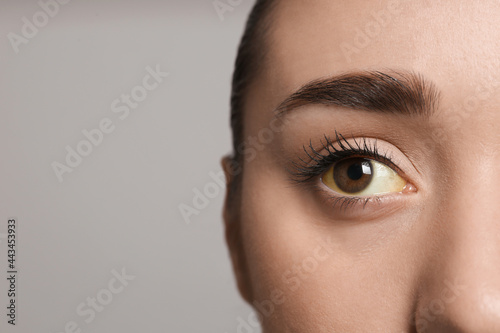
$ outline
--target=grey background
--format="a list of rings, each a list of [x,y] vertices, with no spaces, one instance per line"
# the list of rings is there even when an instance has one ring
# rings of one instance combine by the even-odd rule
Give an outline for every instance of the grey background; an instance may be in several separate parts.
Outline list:
[[[7,219],[14,216],[18,221],[17,326],[6,324],[7,281],[0,278],[1,332],[64,332],[66,323],[74,321],[83,332],[237,332],[240,318],[247,318],[251,311],[238,296],[223,237],[221,210],[224,194],[221,187],[217,192],[210,174],[220,172],[219,158],[230,151],[229,110],[230,79],[237,46],[247,16],[253,1],[242,0],[220,19],[212,0],[166,1],[73,0],[59,9],[28,43],[19,45],[19,53],[15,52],[8,37],[9,33],[22,34],[23,16],[33,23],[33,16],[42,9],[36,1],[0,0],[0,99],[1,103],[0,144],[2,163],[0,198],[0,277],[7,271],[6,245]],[[84,138],[81,130],[97,128],[103,118],[111,119],[116,128],[71,172],[63,175],[63,182],[59,182],[51,166],[54,161],[64,163],[67,145],[73,148]],[[154,69],[156,65],[170,75],[121,121],[111,108],[111,103],[142,83],[148,65]],[[123,269],[135,277],[88,323],[75,311],[81,303],[107,289],[114,273]],[[203,191],[209,183],[215,194],[188,224],[179,211],[180,204],[192,206],[196,188]]]

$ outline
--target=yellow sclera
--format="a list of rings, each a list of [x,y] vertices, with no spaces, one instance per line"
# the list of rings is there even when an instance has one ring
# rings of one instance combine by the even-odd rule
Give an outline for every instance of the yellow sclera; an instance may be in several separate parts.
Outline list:
[[[340,177],[334,174],[337,163],[346,162],[344,161],[340,161],[333,165],[322,177],[323,183],[334,191],[345,196],[371,196],[396,192],[402,192],[407,184],[407,182],[401,177],[400,177],[396,171],[384,164],[373,160],[365,159],[367,161],[371,164],[371,180],[367,186],[363,190],[355,192],[348,192],[341,189],[340,187],[346,187],[345,184],[337,184],[335,179]],[[346,178],[342,174],[340,178]]]

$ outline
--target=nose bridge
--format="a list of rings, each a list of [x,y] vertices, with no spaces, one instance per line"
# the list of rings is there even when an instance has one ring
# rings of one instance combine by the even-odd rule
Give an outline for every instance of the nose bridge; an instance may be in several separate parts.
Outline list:
[[[435,244],[429,252],[426,277],[422,283],[421,293],[416,314],[417,332],[500,332],[500,176],[496,169],[500,162],[497,154],[490,151],[464,163],[462,168],[448,186],[438,205],[439,214],[432,227],[432,232],[438,236]]]

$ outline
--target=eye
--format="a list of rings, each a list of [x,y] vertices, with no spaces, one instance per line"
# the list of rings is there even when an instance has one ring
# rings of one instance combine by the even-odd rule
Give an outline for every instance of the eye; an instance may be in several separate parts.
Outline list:
[[[342,195],[353,196],[369,196],[395,192],[402,192],[405,188],[407,183],[398,173],[388,166],[382,163],[371,159],[354,157],[343,159],[335,163],[321,178],[324,184],[336,192]]]

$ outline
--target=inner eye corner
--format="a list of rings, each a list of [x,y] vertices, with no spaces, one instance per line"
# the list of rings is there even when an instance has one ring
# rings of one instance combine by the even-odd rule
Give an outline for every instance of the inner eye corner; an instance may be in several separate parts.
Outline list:
[[[406,194],[418,193],[418,189],[414,184],[410,182],[405,179],[406,183],[406,184],[401,193]]]

